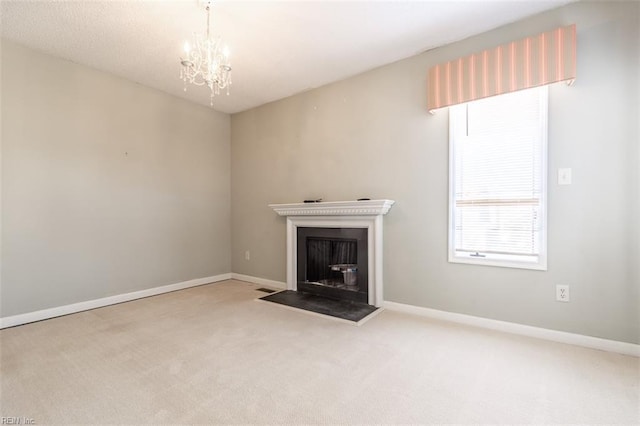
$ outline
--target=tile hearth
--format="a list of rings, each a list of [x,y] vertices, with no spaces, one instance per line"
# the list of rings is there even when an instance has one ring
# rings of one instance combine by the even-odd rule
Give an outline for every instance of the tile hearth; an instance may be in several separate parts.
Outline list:
[[[285,290],[258,298],[261,300],[274,303],[301,310],[345,320],[353,323],[359,325],[379,310],[380,308],[363,303],[354,302],[343,300],[336,300],[304,292],[289,290]]]

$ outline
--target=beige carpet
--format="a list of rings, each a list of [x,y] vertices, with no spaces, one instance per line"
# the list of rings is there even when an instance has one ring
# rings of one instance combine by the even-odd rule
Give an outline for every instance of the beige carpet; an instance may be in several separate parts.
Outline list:
[[[301,313],[254,300],[262,294],[255,285],[236,281],[227,281],[0,331],[1,373],[0,415],[33,418],[36,423],[124,424],[193,423],[349,424],[400,423],[640,423],[638,358],[527,338],[385,311],[360,327]]]

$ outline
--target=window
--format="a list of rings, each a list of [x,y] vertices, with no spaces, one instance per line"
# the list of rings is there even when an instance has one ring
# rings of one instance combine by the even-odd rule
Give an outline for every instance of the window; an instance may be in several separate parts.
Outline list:
[[[450,107],[450,169],[449,262],[455,262],[521,268],[546,270],[546,177],[547,111],[548,89],[544,86],[492,97]]]

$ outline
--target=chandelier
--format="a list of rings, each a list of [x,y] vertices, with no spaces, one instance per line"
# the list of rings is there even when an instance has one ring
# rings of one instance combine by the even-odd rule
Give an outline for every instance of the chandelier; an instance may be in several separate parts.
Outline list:
[[[184,51],[185,57],[180,58],[182,67],[180,77],[184,83],[184,91],[186,92],[188,83],[198,86],[206,85],[210,90],[210,94],[211,106],[213,106],[213,99],[215,95],[219,95],[225,88],[228,96],[231,83],[231,65],[229,59],[229,50],[227,46],[223,44],[220,38],[212,38],[210,35],[210,12],[211,0],[206,2],[207,20],[206,36],[193,32],[194,39],[191,45],[187,40],[184,45]]]

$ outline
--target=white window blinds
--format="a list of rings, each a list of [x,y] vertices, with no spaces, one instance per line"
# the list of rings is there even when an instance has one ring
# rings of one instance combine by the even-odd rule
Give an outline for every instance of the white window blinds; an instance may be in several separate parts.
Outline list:
[[[450,108],[451,175],[450,180],[450,260],[477,263],[530,267],[541,269],[546,268],[546,199],[546,145],[547,87],[541,87],[488,98]]]

